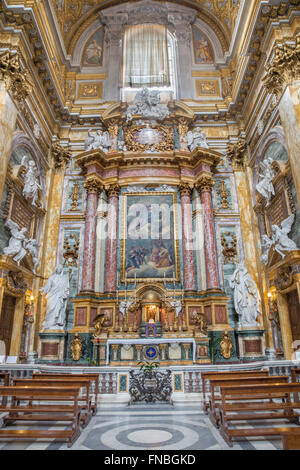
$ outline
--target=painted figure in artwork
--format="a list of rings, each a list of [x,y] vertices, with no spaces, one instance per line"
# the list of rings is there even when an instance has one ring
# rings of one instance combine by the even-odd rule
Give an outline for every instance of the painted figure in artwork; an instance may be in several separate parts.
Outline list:
[[[212,61],[211,52],[209,44],[207,40],[203,37],[201,39],[197,41],[196,46],[196,56],[197,62],[206,63],[211,63]]]
[[[101,63],[102,48],[98,43],[96,39],[93,39],[89,45],[87,47],[85,51],[84,62],[85,64],[94,65],[100,65]]]
[[[40,291],[43,294],[47,294],[47,306],[46,315],[43,324],[43,330],[64,330],[67,304],[70,292],[70,273],[64,273],[62,265],[58,265],[50,277],[45,285]]]

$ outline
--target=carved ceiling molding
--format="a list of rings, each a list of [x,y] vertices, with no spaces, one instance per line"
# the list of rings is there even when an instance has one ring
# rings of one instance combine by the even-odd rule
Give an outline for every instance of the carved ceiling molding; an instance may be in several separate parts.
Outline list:
[[[271,60],[266,66],[266,74],[262,80],[265,87],[268,92],[274,94],[278,97],[280,97],[284,91],[286,85],[291,83],[295,80],[300,80],[300,35],[296,37],[296,41],[292,38],[293,44],[288,38],[282,43],[276,45]]]
[[[25,101],[26,97],[30,94],[32,90],[32,86],[29,80],[29,75],[27,70],[22,68],[20,61],[20,55],[16,52],[6,51],[0,54],[0,79],[4,81],[5,87],[12,97],[14,101],[20,103]],[[0,45],[1,48],[1,42]]]

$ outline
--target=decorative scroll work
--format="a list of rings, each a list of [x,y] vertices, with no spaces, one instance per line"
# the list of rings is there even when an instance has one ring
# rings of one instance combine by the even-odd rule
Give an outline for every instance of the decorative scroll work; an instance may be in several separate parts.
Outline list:
[[[171,378],[171,371],[162,372],[156,371],[147,373],[143,372],[135,373],[132,369],[130,372],[130,384],[129,391],[131,398],[130,403],[143,401],[147,402],[167,402],[172,403],[171,398],[172,391]]]

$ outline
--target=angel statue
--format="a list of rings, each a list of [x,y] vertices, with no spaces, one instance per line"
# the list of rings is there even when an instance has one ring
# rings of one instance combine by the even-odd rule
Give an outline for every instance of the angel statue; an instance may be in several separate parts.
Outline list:
[[[26,168],[26,173],[24,179],[24,183],[23,194],[26,199],[32,199],[32,205],[36,207],[36,202],[38,198],[39,193],[38,193],[41,188],[38,178],[39,174],[37,167],[34,161],[29,159],[29,157],[25,155],[22,159],[21,165]]]
[[[288,235],[291,231],[292,226],[294,222],[295,218],[294,213],[282,222],[281,227],[279,227],[276,225],[272,225],[272,242],[273,240],[275,250],[284,258],[287,255],[282,251],[290,251],[297,250],[297,246],[294,241],[289,238]]]
[[[270,204],[271,199],[275,194],[274,187],[272,181],[275,176],[275,172],[272,169],[272,163],[275,161],[269,156],[266,160],[261,163],[260,168],[259,176],[261,179],[259,183],[257,184],[256,189],[267,201],[266,207]]]
[[[88,131],[88,136],[85,142],[85,151],[99,149],[107,153],[109,149],[111,146],[111,142],[110,137],[108,131],[102,132],[104,131],[98,130],[95,135],[91,130]]]
[[[269,254],[271,248],[274,244],[273,240],[271,240],[265,233],[262,238],[262,246],[264,250],[264,252],[261,258],[262,262],[266,265],[268,264]]]
[[[260,300],[257,287],[252,277],[248,272],[246,266],[241,262],[237,267],[229,282],[230,287],[234,290],[234,306],[236,311],[240,318],[239,325],[241,327],[260,327],[256,320],[261,313],[260,308]]]
[[[189,131],[187,134],[187,142],[189,150],[192,152],[194,151],[196,147],[200,147],[208,149],[209,147],[207,143],[205,134],[202,132],[200,127],[196,127],[193,131]]]
[[[11,233],[11,237],[8,245],[3,251],[5,255],[13,256],[13,260],[19,265],[21,261],[27,253],[24,245],[27,240],[25,234],[28,231],[25,227],[20,230],[18,225],[10,219],[8,219],[4,226],[8,227]]]
[[[131,300],[123,300],[125,301],[121,301],[119,306],[119,310],[124,318],[126,316],[126,314],[134,302]]]
[[[32,239],[28,239],[25,244],[25,248],[30,252],[34,266],[33,268],[33,272],[36,273],[36,270],[39,263],[38,258],[38,251],[40,247],[40,246],[37,241],[38,240]]]
[[[70,281],[71,277],[69,273],[64,273],[62,265],[58,265],[53,272],[44,287],[40,289],[40,292],[47,295],[47,304],[46,315],[42,326],[43,330],[64,330],[66,309],[70,291]]]

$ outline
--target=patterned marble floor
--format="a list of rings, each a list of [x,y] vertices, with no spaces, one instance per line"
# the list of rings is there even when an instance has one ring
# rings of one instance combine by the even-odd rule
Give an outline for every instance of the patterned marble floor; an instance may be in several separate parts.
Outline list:
[[[82,432],[80,437],[73,445],[71,450],[122,450],[126,451],[145,450],[157,450],[161,451],[182,450],[278,450],[282,448],[280,440],[248,440],[240,441],[231,448],[224,441],[217,430],[211,423],[207,416],[201,412],[200,404],[188,404],[163,405],[135,405],[128,407],[124,405],[102,405],[87,427]],[[0,450],[67,450],[67,444],[60,442],[42,442],[38,441],[32,442],[0,442]],[[49,429],[67,429],[49,422]]]

